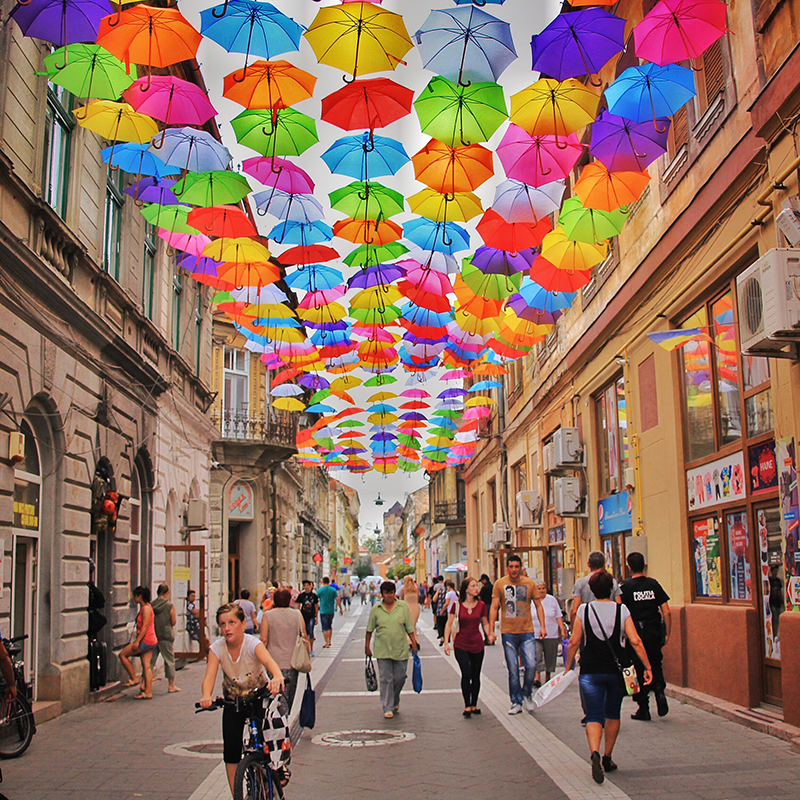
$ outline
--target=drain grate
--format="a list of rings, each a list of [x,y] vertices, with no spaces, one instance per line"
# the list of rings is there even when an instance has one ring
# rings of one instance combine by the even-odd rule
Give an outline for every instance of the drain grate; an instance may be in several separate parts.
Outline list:
[[[416,734],[400,731],[378,730],[345,730],[316,735],[312,739],[312,743],[324,746],[355,747],[364,747],[397,744],[413,740]]]

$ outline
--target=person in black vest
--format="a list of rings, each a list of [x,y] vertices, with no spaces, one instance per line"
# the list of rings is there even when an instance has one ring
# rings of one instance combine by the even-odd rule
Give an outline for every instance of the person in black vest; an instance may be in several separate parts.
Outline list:
[[[645,562],[642,553],[634,552],[627,555],[627,562],[632,576],[621,584],[621,601],[629,610],[645,648],[651,665],[653,680],[648,686],[644,684],[642,678],[644,668],[640,659],[633,657],[641,690],[633,697],[639,704],[639,710],[631,715],[632,719],[647,721],[651,719],[649,707],[649,692],[655,694],[658,716],[665,716],[669,710],[665,690],[666,686],[662,666],[662,648],[669,639],[671,628],[671,615],[668,595],[656,580],[645,575]]]

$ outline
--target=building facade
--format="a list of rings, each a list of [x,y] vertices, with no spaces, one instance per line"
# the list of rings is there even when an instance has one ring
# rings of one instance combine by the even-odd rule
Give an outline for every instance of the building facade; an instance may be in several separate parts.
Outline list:
[[[425,541],[426,565],[427,575],[434,576],[441,574],[446,567],[456,563],[466,562],[467,541],[466,536],[466,502],[465,487],[461,467],[449,466],[432,473],[428,487],[429,493],[429,513],[431,521]]]

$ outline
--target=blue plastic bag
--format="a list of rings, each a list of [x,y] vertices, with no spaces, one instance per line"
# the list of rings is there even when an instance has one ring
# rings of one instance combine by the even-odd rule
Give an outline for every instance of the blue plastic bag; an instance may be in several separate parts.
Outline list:
[[[301,727],[308,728],[314,728],[316,713],[315,707],[316,703],[315,692],[312,687],[310,679],[310,675],[306,674],[307,680],[306,687],[304,691],[298,720]]]
[[[413,689],[417,693],[421,693],[423,686],[423,682],[420,657],[416,651],[412,655],[413,659],[412,682]]]

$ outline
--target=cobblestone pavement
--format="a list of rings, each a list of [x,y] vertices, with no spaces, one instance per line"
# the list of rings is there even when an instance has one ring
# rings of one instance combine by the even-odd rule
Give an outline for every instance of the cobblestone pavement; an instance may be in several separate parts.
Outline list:
[[[591,781],[577,690],[572,686],[565,695],[535,713],[509,717],[505,667],[500,646],[486,649],[480,716],[463,719],[458,674],[453,658],[446,659],[435,641],[428,612],[420,618],[424,691],[414,695],[409,679],[398,716],[385,721],[376,695],[365,692],[363,673],[363,640],[368,611],[357,606],[335,622],[334,646],[316,657],[312,674],[318,694],[317,721],[314,731],[304,731],[296,746],[287,800],[347,800],[400,791],[418,793],[464,790],[497,800],[612,798],[619,800],[740,800],[787,800],[798,797],[800,757],[785,743],[673,700],[668,717],[645,724],[628,719],[634,704],[625,701],[621,736],[614,756],[621,768],[600,787]],[[132,700],[132,689],[115,700],[82,708],[41,725],[29,751],[20,759],[2,763],[5,781],[1,788],[11,800],[230,800],[221,760],[219,714],[193,714],[204,667],[194,663],[179,673],[180,694],[167,695],[165,680],[156,681],[153,702]]]

